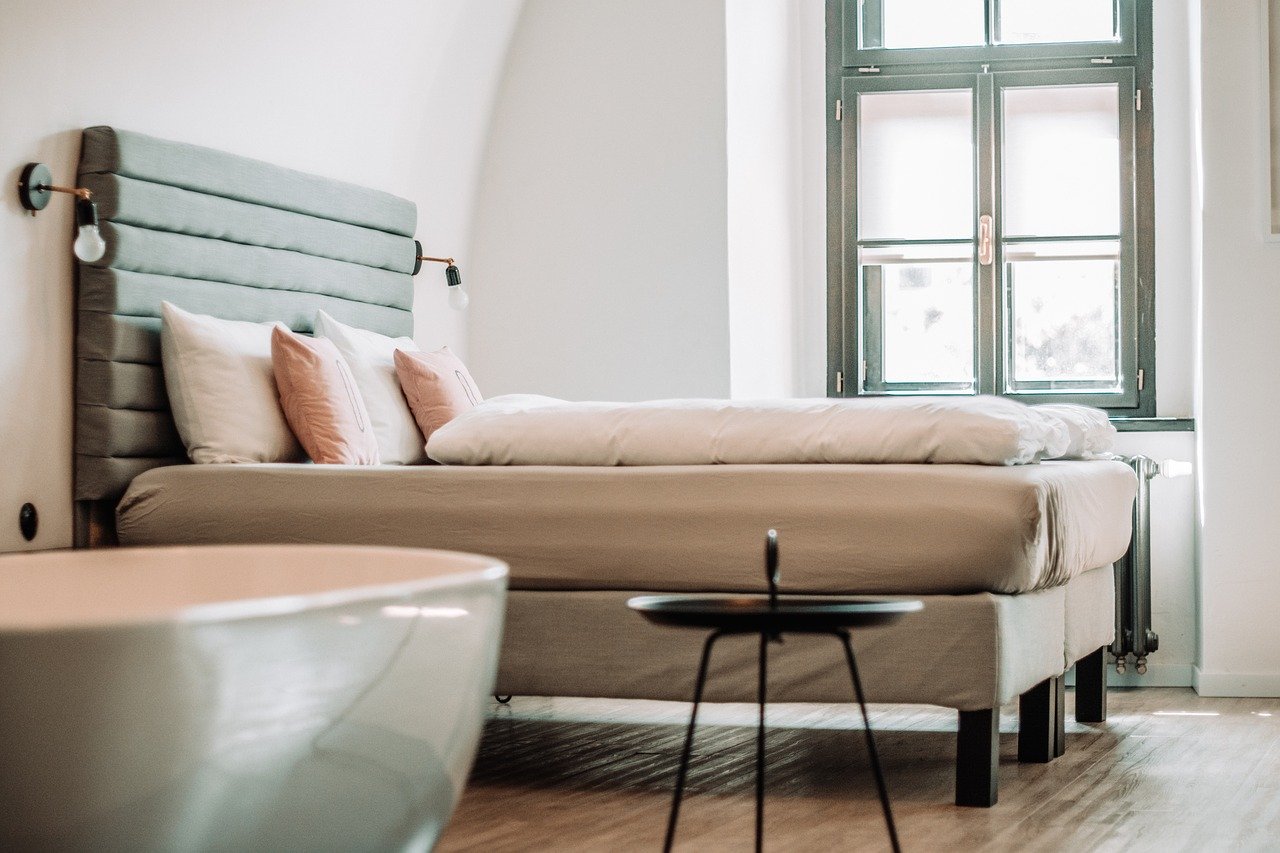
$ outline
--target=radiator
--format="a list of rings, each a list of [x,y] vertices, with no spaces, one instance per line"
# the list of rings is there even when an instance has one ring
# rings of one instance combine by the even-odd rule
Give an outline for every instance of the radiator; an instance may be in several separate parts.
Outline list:
[[[1139,674],[1146,674],[1148,655],[1158,650],[1159,638],[1152,625],[1151,608],[1151,543],[1150,485],[1153,478],[1161,474],[1161,466],[1150,458],[1139,455],[1123,459],[1136,473],[1139,482],[1132,517],[1132,537],[1128,551],[1116,564],[1116,624],[1115,639],[1110,648],[1118,674],[1126,672],[1131,657]]]

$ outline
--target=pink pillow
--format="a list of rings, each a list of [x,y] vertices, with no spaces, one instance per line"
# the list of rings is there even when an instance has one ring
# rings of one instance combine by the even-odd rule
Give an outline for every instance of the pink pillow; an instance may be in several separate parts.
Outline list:
[[[303,448],[315,463],[330,464],[374,465],[379,463],[379,451],[366,408],[347,364],[332,341],[294,334],[282,326],[276,326],[271,335],[272,364],[282,408],[288,423]]]
[[[433,352],[396,350],[394,354],[395,365],[402,389],[424,438],[429,439],[432,433],[454,418],[470,410],[484,400],[464,364],[445,347]]]

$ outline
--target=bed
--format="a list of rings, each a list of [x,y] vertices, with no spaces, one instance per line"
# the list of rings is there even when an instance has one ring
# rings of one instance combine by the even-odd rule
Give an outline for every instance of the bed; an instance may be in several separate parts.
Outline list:
[[[109,252],[102,260],[80,268],[78,297],[76,479],[78,545],[267,542],[370,543],[459,549],[497,555],[511,565],[511,591],[497,693],[688,700],[699,637],[650,627],[622,604],[634,592],[759,590],[760,537],[774,526],[784,539],[784,588],[818,594],[873,593],[921,597],[927,606],[919,617],[857,637],[869,694],[879,701],[930,703],[958,709],[957,803],[990,806],[997,798],[999,705],[1019,697],[1024,711],[1018,751],[1025,760],[1049,760],[1063,750],[1062,673],[1081,659],[1098,664],[1114,633],[1113,563],[1127,548],[1134,483],[1130,468],[1111,460],[1014,466],[940,465],[454,466],[185,465],[168,407],[157,345],[160,301],[231,319],[279,321],[307,333],[317,307],[348,324],[394,336],[412,333],[415,208],[404,199],[218,152],[108,128],[86,129],[79,177],[98,201]],[[798,639],[783,646],[770,694],[779,701],[848,701],[848,686],[831,651]],[[752,700],[754,652],[727,641],[716,661],[711,700]],[[1092,678],[1081,717],[1102,717],[1102,683]]]

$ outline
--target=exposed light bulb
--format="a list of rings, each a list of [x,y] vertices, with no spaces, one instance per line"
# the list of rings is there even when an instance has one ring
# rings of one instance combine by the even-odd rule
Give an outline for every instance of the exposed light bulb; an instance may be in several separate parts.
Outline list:
[[[87,198],[76,198],[75,215],[78,233],[73,245],[73,250],[77,258],[85,262],[92,263],[102,258],[106,250],[106,244],[100,233],[96,205]]]
[[[91,263],[100,259],[104,256],[107,247],[98,227],[94,225],[83,225],[78,230],[78,235],[73,244],[73,250],[77,258],[84,262]]]
[[[449,306],[455,310],[461,311],[467,308],[469,301],[469,296],[461,285],[448,287],[449,293]]]

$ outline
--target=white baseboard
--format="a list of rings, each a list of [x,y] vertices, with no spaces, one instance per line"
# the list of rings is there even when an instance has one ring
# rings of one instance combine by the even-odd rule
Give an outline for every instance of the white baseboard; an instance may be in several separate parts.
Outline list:
[[[1193,687],[1193,664],[1165,664],[1153,662],[1148,664],[1147,673],[1139,675],[1131,663],[1126,673],[1120,674],[1115,671],[1114,664],[1109,664],[1107,681],[1109,687],[1124,688],[1151,687]],[[1067,686],[1074,686],[1074,669],[1067,672],[1066,681]]]
[[[1192,685],[1199,695],[1214,697],[1257,697],[1280,698],[1280,672],[1255,673],[1205,672],[1198,667],[1194,667]]]

